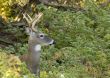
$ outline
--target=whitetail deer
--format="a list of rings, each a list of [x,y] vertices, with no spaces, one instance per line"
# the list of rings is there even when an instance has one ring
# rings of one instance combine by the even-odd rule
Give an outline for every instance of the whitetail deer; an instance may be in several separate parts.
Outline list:
[[[40,78],[40,56],[41,46],[47,45],[51,45],[54,44],[54,40],[48,37],[43,33],[42,33],[36,29],[35,28],[36,23],[38,23],[43,14],[41,13],[36,14],[34,18],[31,18],[28,14],[24,13],[23,16],[23,17],[27,22],[29,26],[27,29],[28,31],[29,37],[28,42],[28,46],[29,50],[28,48],[29,52],[28,53],[23,55],[20,57],[21,61],[24,61],[26,64],[31,73],[35,74]]]

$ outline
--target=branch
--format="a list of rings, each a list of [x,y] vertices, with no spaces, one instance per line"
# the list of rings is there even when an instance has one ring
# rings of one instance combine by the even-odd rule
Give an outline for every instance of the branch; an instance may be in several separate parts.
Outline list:
[[[60,9],[65,11],[69,10],[76,11],[84,11],[84,9],[82,8],[71,6],[65,4],[63,5],[56,3],[42,3],[45,5],[49,6]]]

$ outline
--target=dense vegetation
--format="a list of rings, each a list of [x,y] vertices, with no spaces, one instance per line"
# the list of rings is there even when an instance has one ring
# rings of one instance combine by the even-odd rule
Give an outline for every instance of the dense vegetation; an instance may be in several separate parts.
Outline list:
[[[110,16],[109,5],[104,7],[101,7],[97,4],[102,3],[107,0],[99,0],[99,2],[95,2],[91,0],[87,0],[83,1],[79,0],[79,2],[84,10],[78,11],[70,10],[66,10],[66,11],[55,8],[41,4],[37,5],[37,10],[43,13],[43,18],[39,24],[39,29],[44,32],[48,34],[50,36],[56,41],[56,45],[54,46],[47,47],[43,47],[41,54],[41,78],[110,78],[110,50]],[[16,51],[14,47],[9,45],[4,48],[0,48],[0,78],[21,78],[25,75],[29,76],[29,78],[34,78],[34,77],[29,71],[24,63],[21,63],[18,57],[19,56],[27,52],[27,36],[24,37],[24,33],[23,37],[19,38],[21,42],[15,44],[18,50]],[[0,14],[5,20],[7,22],[6,27],[4,31],[8,31],[9,32],[11,31],[15,33],[16,32],[15,36],[19,37],[19,35],[17,35],[22,33],[21,28],[21,30],[15,27],[9,25],[13,25],[9,23],[15,20],[13,19],[16,17],[13,13],[13,9],[6,4],[7,6],[3,8],[4,4],[12,0],[2,0],[0,1],[2,4],[0,5],[1,11],[0,9],[1,14]],[[45,22],[48,22],[49,28],[50,29],[47,29],[43,26],[45,26]],[[65,1],[63,0],[60,2],[62,3]],[[71,3],[67,3],[68,5],[70,4],[71,6]],[[14,55],[10,54],[14,52]],[[15,13],[15,8],[14,11]]]

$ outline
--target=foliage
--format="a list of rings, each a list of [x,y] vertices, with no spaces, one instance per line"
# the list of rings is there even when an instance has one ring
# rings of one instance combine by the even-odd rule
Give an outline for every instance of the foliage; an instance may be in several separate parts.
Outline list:
[[[22,63],[21,62],[18,57],[13,55],[7,54],[4,52],[6,51],[0,50],[0,77],[3,78],[23,78],[24,75],[26,75],[32,78],[34,77],[30,74],[29,70],[27,70],[26,65]]]
[[[18,3],[19,5],[23,6],[29,1],[27,0],[0,0],[0,14],[7,22],[9,18],[11,21],[14,15],[14,18],[17,12],[18,11],[16,7],[13,6],[13,5]],[[15,9],[16,9],[16,10],[15,11]]]
[[[39,29],[44,32],[48,34],[50,36],[56,41],[56,45],[53,47],[54,46],[47,47],[43,47],[43,49],[41,53],[41,78],[109,78],[110,76],[110,30],[110,16],[108,8],[101,8],[93,1],[89,0],[85,0],[83,7],[84,7],[85,11],[80,11],[76,12],[68,10],[66,11],[59,10],[55,8],[49,7],[47,7],[43,5],[42,4],[37,6],[38,10],[39,11],[44,13],[44,14],[43,18],[39,24]],[[7,76],[8,71],[10,75],[8,75],[9,77],[8,78],[13,77],[18,78],[23,77],[16,71],[22,71],[23,76],[24,74],[31,76],[30,77],[30,78],[35,77],[31,74],[30,74],[25,65],[22,66],[21,62],[19,61],[20,66],[14,68],[13,71],[9,71],[17,64],[14,63],[18,63],[14,60],[20,60],[15,57],[14,56],[5,54],[3,50],[0,53],[2,53],[0,57],[0,71],[1,77]],[[19,51],[15,54],[19,55],[23,54],[27,52],[27,43],[16,44],[19,48]],[[46,21],[49,25],[49,29],[45,29],[44,27]],[[6,49],[8,53],[14,49],[9,47]],[[10,57],[13,61],[10,62]],[[10,72],[14,72],[15,73],[10,73]],[[12,64],[11,65],[11,66],[8,65]]]
[[[56,77],[57,75],[57,74],[62,73],[64,74],[65,78],[92,78],[94,77],[99,78],[109,78],[110,76],[109,71],[108,67],[109,69],[109,63],[108,56],[109,58],[108,52],[109,54],[110,50],[106,52],[108,53],[107,54],[102,50],[95,50],[90,47],[80,48],[67,47],[63,48],[58,51],[56,51],[52,52],[51,57],[50,56],[49,58],[50,54],[48,50],[46,51],[45,49],[45,53],[42,53],[43,60],[40,61],[42,62],[41,67],[43,67],[42,71],[43,70],[47,70],[49,73],[52,72],[54,73],[55,71],[57,72]],[[58,77],[57,77],[55,78],[60,78]],[[47,68],[44,68],[45,67]]]
[[[110,22],[109,23],[110,19],[109,11],[101,8],[93,2],[92,2],[89,0],[85,2],[85,10],[87,11],[80,11],[76,12],[72,11],[60,11],[57,9],[50,7],[42,7],[42,4],[39,9],[39,10],[43,12],[44,14],[44,18],[41,23],[42,29],[45,24],[43,23],[48,20],[48,22],[50,26],[49,35],[51,34],[51,35],[56,41],[57,42],[55,46],[57,49],[61,48],[61,52],[60,50],[55,53],[49,53],[49,56],[47,54],[48,57],[44,58],[44,64],[43,62],[42,62],[44,66],[41,65],[41,67],[47,67],[43,70],[45,70],[50,71],[46,69],[47,68],[53,70],[59,72],[59,71],[64,73],[65,75],[66,73],[65,77],[72,78],[94,78],[92,77],[101,78],[109,78],[109,55],[108,55],[110,51],[110,41],[109,37],[110,31],[109,33],[110,26],[109,28]],[[64,48],[66,47],[73,47],[71,48]],[[44,28],[43,30],[48,33]],[[46,52],[50,52],[52,51],[48,51]],[[49,57],[50,56],[51,56],[50,60]],[[45,60],[46,58],[48,59],[46,60]],[[49,60],[48,62],[46,61]]]
[[[12,21],[17,19],[18,18],[16,14],[20,13],[19,12],[17,7],[13,5],[20,4],[18,5],[23,6],[30,0],[0,0],[0,5],[1,3],[0,8],[0,15],[7,21],[11,20]],[[58,3],[64,5],[62,4],[67,4],[69,7],[69,5],[73,6],[77,8],[84,7],[84,2],[88,1],[86,0],[58,0]],[[95,2],[99,4],[105,2],[107,2],[107,0],[94,0]],[[93,1],[93,0],[92,0],[92,1]]]

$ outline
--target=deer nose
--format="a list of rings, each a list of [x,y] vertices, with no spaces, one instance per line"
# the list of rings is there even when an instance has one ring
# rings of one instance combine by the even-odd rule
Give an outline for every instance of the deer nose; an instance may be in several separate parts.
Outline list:
[[[55,41],[53,39],[50,43],[50,45],[56,44],[55,43]]]

